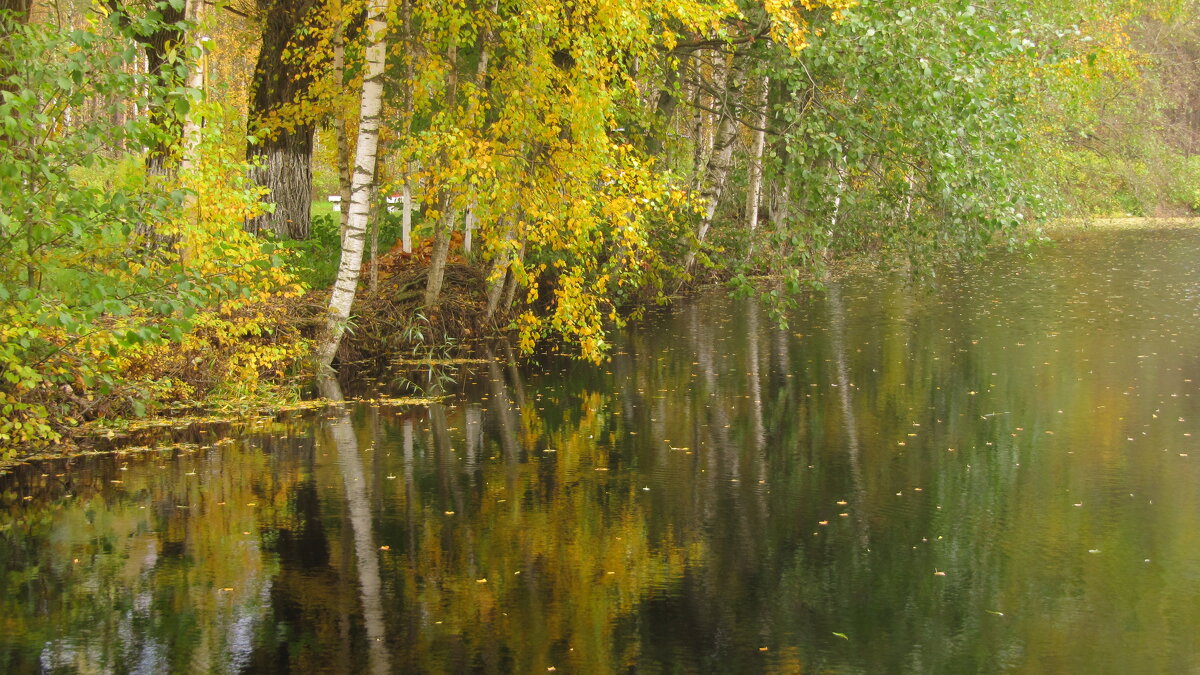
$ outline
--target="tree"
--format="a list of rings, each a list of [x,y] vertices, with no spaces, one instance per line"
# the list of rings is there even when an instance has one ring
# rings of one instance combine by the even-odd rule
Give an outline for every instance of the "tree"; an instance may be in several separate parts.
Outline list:
[[[28,22],[30,12],[32,5],[32,0],[0,0],[0,12],[10,12],[10,18],[15,21],[22,23]]]
[[[348,220],[341,241],[341,261],[330,301],[326,329],[316,352],[318,375],[324,392],[336,392],[336,382],[331,379],[332,363],[349,319],[359,280],[372,194],[375,186],[378,140],[383,100],[383,77],[386,54],[386,23],[384,17],[387,0],[371,0],[368,9],[368,33],[355,160]]]
[[[258,0],[258,7],[265,15],[261,46],[253,80],[248,125],[249,134],[257,140],[247,148],[248,157],[258,163],[252,174],[255,181],[270,191],[269,199],[274,205],[274,210],[247,224],[250,231],[269,231],[282,238],[306,239],[310,230],[314,112],[307,104],[309,89],[315,80],[324,61],[324,54],[317,46],[317,36],[323,0]]]

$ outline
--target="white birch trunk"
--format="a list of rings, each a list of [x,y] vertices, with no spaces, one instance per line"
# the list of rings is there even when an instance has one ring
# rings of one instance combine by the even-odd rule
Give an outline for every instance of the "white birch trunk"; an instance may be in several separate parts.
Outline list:
[[[408,0],[402,0],[401,6],[403,33],[403,50],[405,54],[405,77],[402,89],[404,105],[401,133],[407,137],[411,134],[414,111],[414,86],[415,70],[413,62],[414,47],[412,37],[412,3]],[[412,161],[406,161],[404,165],[402,192],[402,221],[401,244],[403,253],[412,253],[412,229],[413,197],[412,176],[414,167]]]
[[[358,137],[348,221],[345,235],[342,239],[341,259],[337,278],[331,297],[325,335],[315,354],[319,380],[330,380],[332,362],[344,333],[357,289],[362,261],[371,194],[375,179],[378,139],[382,105],[382,79],[386,51],[384,10],[387,0],[371,0],[368,9],[368,24],[369,42],[365,52],[366,70],[362,86]]]
[[[186,85],[189,89],[202,90],[204,81],[204,61],[203,57],[204,43],[201,25],[204,13],[204,0],[187,0],[185,7],[185,18],[193,24],[187,41],[190,47],[197,52],[197,57],[189,64]],[[185,171],[193,167],[197,160],[196,154],[200,139],[200,129],[195,109],[191,108],[183,119],[183,145],[180,168]]]
[[[833,205],[833,210],[830,221],[830,226],[820,250],[820,257],[823,267],[821,274],[823,278],[827,277],[829,272],[828,267],[824,265],[829,261],[831,253],[831,245],[836,232],[840,216],[840,211],[842,200],[842,196],[846,188],[846,176],[845,157],[839,157],[836,172],[838,177]]]
[[[915,183],[912,177],[906,174],[905,179],[907,187],[907,192],[905,201],[904,218],[903,217],[904,222],[910,221],[913,201],[913,195],[915,188]]]
[[[768,76],[763,76],[761,83],[761,89],[757,122],[757,128],[754,132],[753,151],[747,195],[747,223],[751,233],[757,229],[762,190],[763,168],[763,158],[766,134],[765,130],[768,118],[768,98],[770,81]]]
[[[736,56],[730,56],[724,73],[725,77],[722,94],[722,98],[719,102],[720,120],[716,131],[712,155],[704,172],[706,208],[696,234],[697,242],[687,254],[684,267],[689,272],[693,265],[699,246],[703,244],[714,218],[725,189],[737,134],[737,122],[729,105],[729,97],[739,87]]]
[[[410,171],[407,167],[402,188],[402,225],[401,240],[403,253],[412,253],[412,214],[413,210],[412,201],[412,195]]]
[[[350,167],[350,151],[346,128],[345,110],[344,106],[338,106],[338,112],[335,116],[336,158],[339,181],[340,211],[340,231],[344,237],[348,222],[352,188],[352,175]],[[339,90],[345,85],[345,62],[344,27],[340,4],[335,8],[337,24],[334,31],[333,57],[334,77]]]
[[[477,220],[475,215],[476,201],[473,197],[467,209],[465,220],[463,246],[464,254],[469,257],[472,251],[473,235]]]

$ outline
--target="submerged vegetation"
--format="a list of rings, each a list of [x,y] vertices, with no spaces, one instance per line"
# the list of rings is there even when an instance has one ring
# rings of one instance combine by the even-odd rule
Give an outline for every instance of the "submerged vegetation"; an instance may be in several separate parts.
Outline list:
[[[1187,215],[1200,206],[1195,5],[1191,0],[1004,1],[736,0],[645,1],[441,0],[60,0],[5,0],[0,15],[0,456],[58,441],[81,422],[217,401],[295,400],[319,367],[380,355],[432,357],[445,341],[511,329],[524,353],[547,339],[588,360],[607,356],[606,331],[697,282],[720,279],[783,307],[838,259],[864,252],[920,268],[942,256],[974,253],[995,242],[1018,247],[1058,216]],[[329,194],[344,208],[330,213]]]

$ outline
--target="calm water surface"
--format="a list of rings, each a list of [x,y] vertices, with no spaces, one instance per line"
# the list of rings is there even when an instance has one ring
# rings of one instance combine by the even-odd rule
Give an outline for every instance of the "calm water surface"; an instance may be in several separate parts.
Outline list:
[[[881,278],[851,278],[805,304],[783,331],[752,303],[706,294],[619,336],[612,361],[600,367],[553,358],[518,368],[504,357],[460,371],[456,393],[441,404],[415,410],[366,404],[285,422],[264,423],[237,437],[211,432],[192,448],[26,467],[0,480],[0,672],[437,672],[441,671],[574,672],[1196,672],[1200,660],[1200,229],[1100,233],[1074,239],[1029,258],[1000,254],[983,264],[944,269],[932,290]]]

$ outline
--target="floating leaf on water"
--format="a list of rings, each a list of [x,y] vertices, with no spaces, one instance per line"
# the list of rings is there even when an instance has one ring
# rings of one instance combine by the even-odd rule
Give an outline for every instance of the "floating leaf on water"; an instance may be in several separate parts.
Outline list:
[[[833,632],[832,634],[835,636],[845,640],[849,640],[846,634],[839,632]]]

